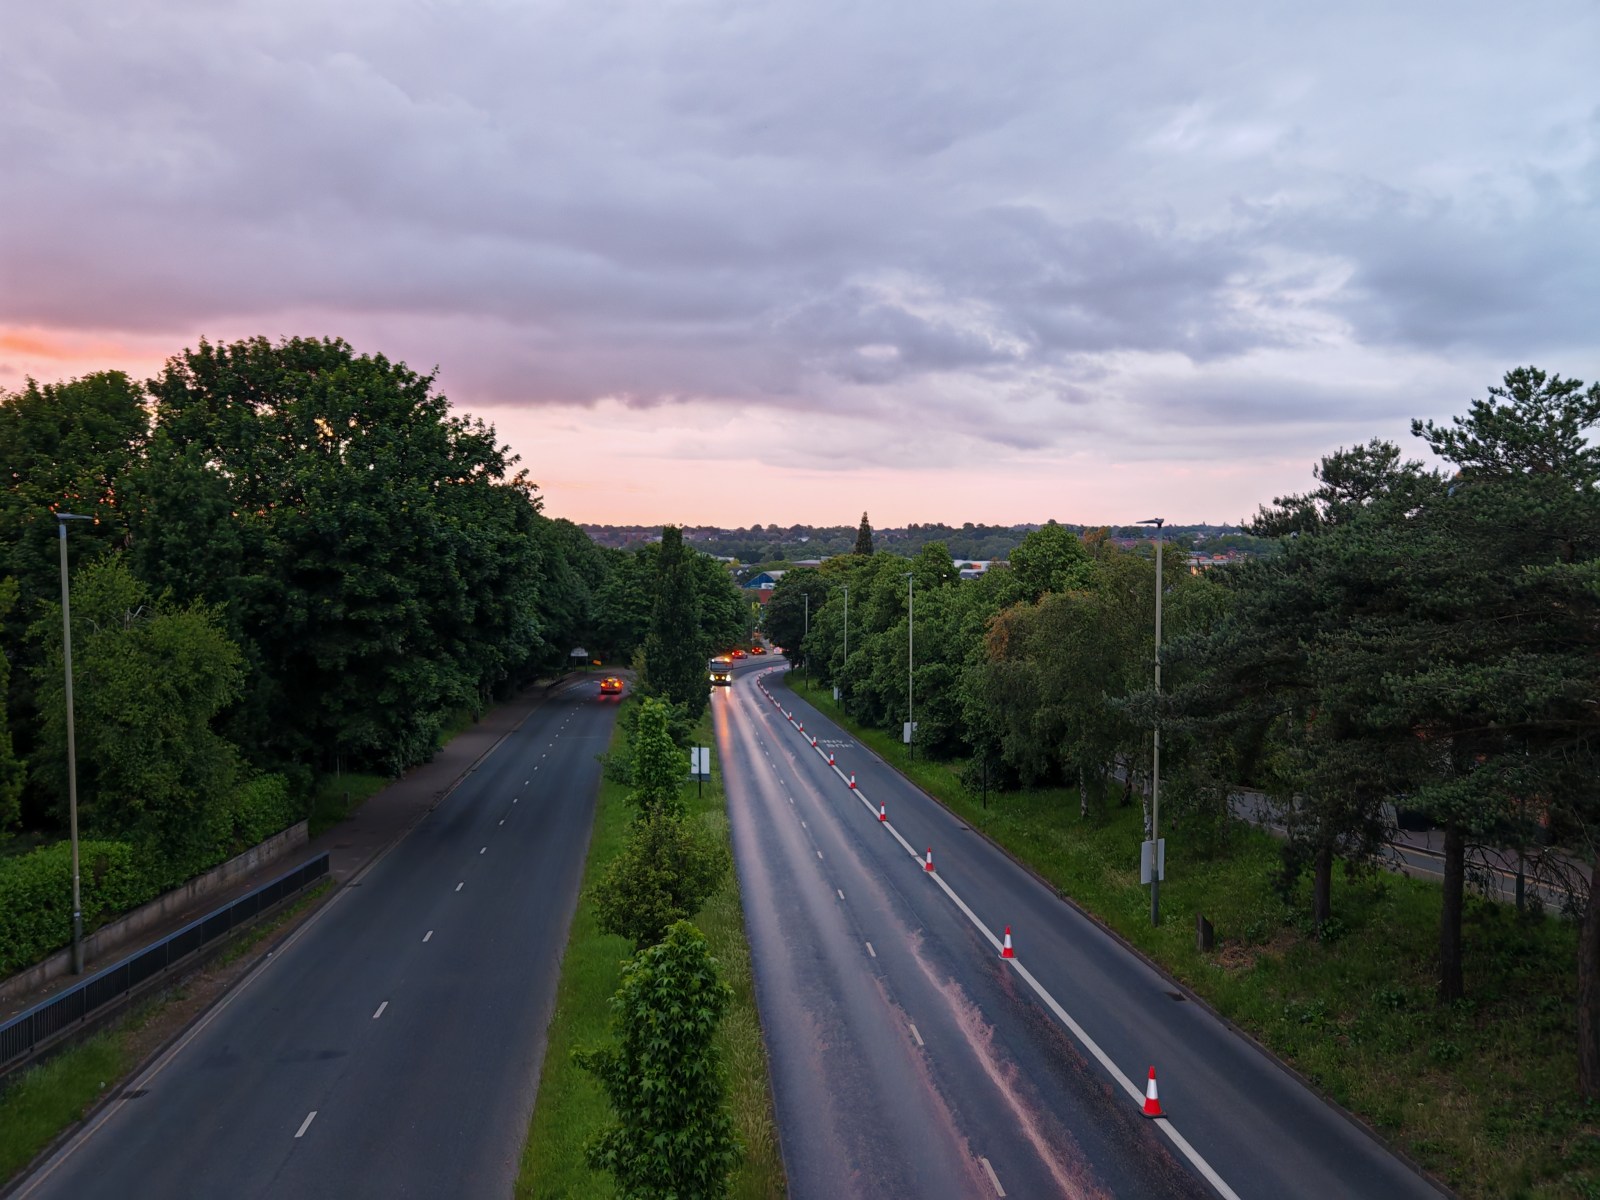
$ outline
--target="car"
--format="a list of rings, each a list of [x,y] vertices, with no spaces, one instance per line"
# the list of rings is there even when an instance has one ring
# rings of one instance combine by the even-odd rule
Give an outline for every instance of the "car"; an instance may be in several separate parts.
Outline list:
[[[731,658],[736,659],[742,659],[747,657],[746,652],[741,649],[736,648],[731,651]]]
[[[621,679],[616,677],[604,677],[600,683],[600,692],[601,696],[610,695],[620,695],[623,691],[623,683]]]
[[[765,648],[759,644],[752,644],[750,651],[750,655],[764,655],[766,652]]]

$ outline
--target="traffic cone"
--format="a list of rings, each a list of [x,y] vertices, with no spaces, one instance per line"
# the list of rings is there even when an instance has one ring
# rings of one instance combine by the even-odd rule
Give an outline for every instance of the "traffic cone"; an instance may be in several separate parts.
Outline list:
[[[933,864],[931,847],[927,849],[924,870],[931,873],[935,869]]]
[[[849,789],[855,790],[857,786],[854,774],[852,773],[849,780]]]
[[[828,765],[831,767],[835,765],[834,759],[834,755],[830,752],[828,755]]]
[[[1001,957],[1007,959],[1015,959],[1012,943],[1011,930],[1008,925],[1005,929],[1003,947],[1001,953]]]
[[[886,813],[884,804],[880,800],[880,810],[878,816],[880,822],[886,822]]]
[[[1155,1118],[1164,1116],[1158,1097],[1157,1090],[1156,1073],[1153,1064],[1149,1070],[1146,1093],[1143,1109],[1143,1115],[1150,1118]]]
[[[811,746],[815,748],[817,745],[817,739],[813,734],[810,738],[810,742]]]

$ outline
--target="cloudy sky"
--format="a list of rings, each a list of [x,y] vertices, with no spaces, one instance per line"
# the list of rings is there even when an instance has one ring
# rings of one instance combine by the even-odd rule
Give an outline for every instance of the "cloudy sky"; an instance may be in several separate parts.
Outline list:
[[[1071,0],[586,0],[260,0],[0,0],[0,388],[113,366],[144,375],[199,337],[334,335],[429,370],[458,407],[493,422],[544,489],[549,513],[595,522],[788,522],[1027,521],[1236,520],[1276,493],[1307,487],[1311,462],[1341,444],[1404,433],[1410,416],[1449,417],[1515,364],[1600,377],[1600,11],[1588,0],[1542,2],[1106,4]]]

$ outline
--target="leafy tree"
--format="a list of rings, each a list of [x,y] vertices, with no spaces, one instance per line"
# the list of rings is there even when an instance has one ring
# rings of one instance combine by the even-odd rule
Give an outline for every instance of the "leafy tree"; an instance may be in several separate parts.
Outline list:
[[[639,950],[659,942],[673,923],[692,918],[720,884],[731,863],[723,841],[669,809],[644,810],[633,825],[624,848],[608,865],[593,893],[599,925],[604,932],[624,936]]]
[[[242,674],[241,652],[227,637],[217,610],[198,603],[183,606],[155,597],[132,576],[122,556],[110,556],[75,572],[72,595],[73,649],[80,813],[89,834],[139,842],[161,857],[170,884],[211,863],[232,832],[225,825],[226,804],[241,775],[236,749],[211,729],[213,720],[239,692]],[[34,773],[64,812],[67,799],[65,710],[60,607],[45,604],[31,636],[46,651],[35,681],[45,720],[40,754],[34,760]]]
[[[671,732],[672,706],[663,700],[647,697],[640,707],[632,739],[632,774],[634,786],[631,798],[642,815],[664,812],[675,817],[683,816],[685,808],[681,793],[688,769],[683,752],[675,742]]]
[[[657,564],[652,625],[644,646],[646,681],[657,694],[684,708],[693,719],[706,708],[708,689],[705,676],[705,646],[702,640],[696,568],[684,548],[681,529],[669,525],[664,529]]]
[[[869,522],[867,513],[863,512],[853,549],[854,555],[869,556],[874,553],[872,528]]]
[[[1067,592],[1086,586],[1091,576],[1091,560],[1076,535],[1053,521],[1025,535],[1010,557],[1010,568],[1022,598],[1031,602],[1048,592]]]
[[[727,1194],[728,1176],[742,1153],[726,1109],[726,1086],[715,1034],[732,996],[701,933],[685,921],[672,926],[663,942],[639,953],[626,967],[612,1006],[616,1047],[577,1053],[574,1060],[599,1078],[618,1121],[589,1145],[589,1164],[612,1175],[622,1200],[717,1200]]]
[[[807,612],[817,613],[828,598],[830,585],[828,578],[815,568],[795,568],[788,571],[778,582],[767,604],[764,620],[765,629],[769,638],[784,649],[791,664],[796,667],[806,666],[808,651],[806,646]]]

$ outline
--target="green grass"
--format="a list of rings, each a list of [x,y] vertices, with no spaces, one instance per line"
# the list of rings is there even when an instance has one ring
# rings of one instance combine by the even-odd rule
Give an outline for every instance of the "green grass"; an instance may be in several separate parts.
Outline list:
[[[315,838],[356,811],[360,804],[387,786],[392,780],[380,775],[353,773],[346,773],[338,776],[325,776],[319,780],[313,795],[308,829],[309,837]]]
[[[473,706],[463,706],[452,711],[446,715],[438,736],[437,745],[441,749],[457,736],[479,721],[480,711]]]
[[[1209,857],[1195,853],[1180,824],[1167,826],[1167,878],[1161,889],[1163,925],[1150,927],[1148,887],[1137,882],[1142,809],[1106,804],[1082,821],[1075,789],[1047,789],[990,795],[987,809],[959,783],[958,764],[907,761],[906,750],[892,735],[848,721],[826,690],[800,688],[800,695],[1123,937],[1467,1198],[1600,1198],[1600,1107],[1577,1103],[1574,998],[1577,929],[1564,919],[1518,917],[1508,906],[1470,899],[1464,929],[1467,1000],[1445,1010],[1433,1003],[1441,894],[1437,884],[1383,872],[1353,879],[1334,874],[1332,939],[1317,942],[1308,930],[1309,883],[1283,903],[1270,882],[1279,862],[1278,843],[1261,831],[1235,826],[1222,850]],[[1198,912],[1214,923],[1218,947],[1208,954],[1197,951],[1193,926]]]
[[[586,893],[624,844],[632,814],[625,785],[606,779],[602,784],[581,895],[566,948],[536,1104],[516,1186],[516,1196],[536,1200],[602,1200],[615,1194],[610,1177],[587,1168],[583,1146],[612,1119],[608,1102],[593,1076],[572,1064],[572,1051],[600,1046],[611,1038],[609,1001],[620,983],[622,963],[632,951],[627,939],[600,934]],[[729,1185],[734,1200],[762,1200],[787,1194],[772,1115],[765,1054],[756,1008],[736,877],[732,873],[696,918],[735,997],[718,1035],[728,1075],[730,1111],[745,1149],[744,1159]],[[727,819],[719,765],[699,798],[689,789],[690,814],[727,838]],[[696,730],[696,744],[714,745],[709,714]],[[624,743],[620,721],[611,745],[614,751]]]
[[[42,1064],[18,1074],[0,1093],[0,1184],[22,1169],[62,1131],[78,1120],[107,1087],[114,1087],[131,1066],[119,1031],[109,1031],[62,1052]]]

